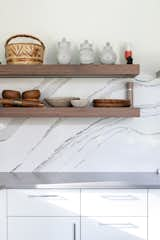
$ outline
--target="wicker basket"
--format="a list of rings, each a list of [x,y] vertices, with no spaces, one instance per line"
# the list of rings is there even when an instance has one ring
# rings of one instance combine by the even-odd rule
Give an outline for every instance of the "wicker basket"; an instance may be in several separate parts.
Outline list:
[[[35,37],[30,35],[21,34],[10,37],[6,42],[5,45],[5,52],[6,60],[8,64],[41,64],[43,63],[44,53],[45,47],[42,41]],[[41,44],[31,43],[8,43],[13,39],[17,38],[20,37],[30,38],[38,41]]]

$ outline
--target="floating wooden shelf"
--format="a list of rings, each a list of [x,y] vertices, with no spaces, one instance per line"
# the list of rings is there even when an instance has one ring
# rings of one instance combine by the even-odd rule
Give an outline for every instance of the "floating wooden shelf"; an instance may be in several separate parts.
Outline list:
[[[72,108],[74,107],[66,108],[54,108],[50,107],[38,108],[18,108],[20,107],[5,108],[1,107],[0,110],[0,118],[3,117],[74,117],[72,118],[77,117],[77,118],[84,117],[99,117],[97,118],[104,117],[125,117],[123,118],[132,117],[139,117],[140,115],[140,109],[138,108],[125,107],[121,108],[92,108],[94,107],[86,108]]]
[[[44,78],[59,77],[57,78],[66,77],[64,78],[72,77],[79,78],[85,77],[110,78],[132,78],[139,74],[139,70],[140,66],[135,64],[131,65],[124,64],[108,65],[99,64],[81,65],[60,65],[56,64],[50,65],[42,65],[0,65],[0,78],[19,78],[23,77],[28,78]],[[140,109],[131,107],[115,108],[92,108],[94,107],[86,108],[54,108],[50,107],[38,108],[20,108],[18,107],[6,108],[0,107],[0,118],[5,117],[74,117],[78,118],[83,117],[96,117],[100,118],[115,117],[122,117],[126,118],[133,117],[140,117]]]
[[[48,77],[46,78],[53,77],[74,77],[78,78],[83,77],[98,77],[102,78],[104,77],[127,78],[134,77],[139,74],[139,68],[140,68],[138,64],[128,65],[130,64],[126,64],[106,65],[101,64],[79,65],[60,65],[56,64],[51,65],[46,64],[42,65],[0,65],[0,78],[18,78],[23,77],[28,78],[30,77],[35,78],[33,77],[39,78]]]

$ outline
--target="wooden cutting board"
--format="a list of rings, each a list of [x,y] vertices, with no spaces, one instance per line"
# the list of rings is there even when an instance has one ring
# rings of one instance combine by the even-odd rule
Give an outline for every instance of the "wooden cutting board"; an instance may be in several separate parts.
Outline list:
[[[37,100],[39,101],[35,100],[37,101],[33,100],[22,100],[6,99],[0,99],[0,104],[1,104],[5,107],[10,107],[14,106],[21,107],[43,107],[44,105],[41,101]]]
[[[94,99],[93,102],[93,106],[96,107],[129,107],[130,105],[130,100],[124,99]]]

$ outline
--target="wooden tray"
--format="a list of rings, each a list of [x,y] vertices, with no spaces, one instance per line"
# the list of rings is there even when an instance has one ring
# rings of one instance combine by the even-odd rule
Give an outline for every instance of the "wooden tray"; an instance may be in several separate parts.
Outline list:
[[[96,107],[129,107],[130,105],[130,100],[124,99],[94,99],[93,102],[93,106]]]

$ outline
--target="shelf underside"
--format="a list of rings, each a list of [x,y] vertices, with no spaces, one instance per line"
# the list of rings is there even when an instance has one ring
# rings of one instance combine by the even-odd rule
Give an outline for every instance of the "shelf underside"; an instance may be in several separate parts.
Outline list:
[[[78,78],[85,77],[97,77],[102,78],[106,77],[125,78],[132,78],[139,74],[140,69],[140,65],[136,64],[131,65],[127,64],[105,65],[101,64],[79,65],[81,64],[74,65],[70,64],[71,65],[62,65],[54,64],[50,65],[46,64],[42,65],[38,65],[0,65],[0,78],[11,78],[9,77],[16,78],[24,77],[27,78],[41,78],[45,77],[49,78],[54,77],[74,77]]]
[[[86,108],[75,108],[71,107],[67,108],[54,108],[50,107],[36,108],[28,108],[13,107],[9,108],[0,108],[0,118],[5,117],[72,117],[79,118],[84,117],[82,118],[93,117],[99,117],[97,118],[104,117],[122,117],[126,118],[133,117],[140,117],[140,109],[138,108],[122,107],[124,108],[92,108],[94,107]]]

